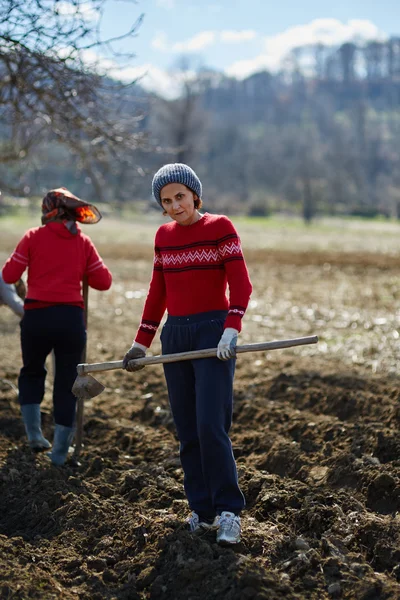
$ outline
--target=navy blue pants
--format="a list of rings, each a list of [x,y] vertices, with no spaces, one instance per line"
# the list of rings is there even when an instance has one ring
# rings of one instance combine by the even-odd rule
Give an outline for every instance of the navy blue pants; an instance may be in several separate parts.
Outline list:
[[[223,511],[230,511],[238,515],[246,503],[239,487],[236,466],[230,439],[228,434],[232,423],[233,399],[233,380],[236,360],[222,361],[217,358],[208,358],[164,364],[164,370],[167,383],[170,404],[180,443],[180,457],[184,475],[184,485],[190,508],[204,518],[211,518]],[[161,334],[162,350],[163,354],[197,350],[216,347],[221,337],[227,312],[223,311],[216,311],[181,317],[168,317]]]
[[[28,404],[40,404],[44,396],[46,374],[45,361],[50,352],[54,349],[55,361],[55,377],[53,391],[54,423],[70,427],[74,425],[76,406],[76,399],[71,390],[77,374],[76,367],[80,362],[86,341],[86,331],[84,322],[83,309],[77,306],[59,305],[46,308],[26,310],[20,324],[23,365],[19,377],[19,400],[21,405]]]

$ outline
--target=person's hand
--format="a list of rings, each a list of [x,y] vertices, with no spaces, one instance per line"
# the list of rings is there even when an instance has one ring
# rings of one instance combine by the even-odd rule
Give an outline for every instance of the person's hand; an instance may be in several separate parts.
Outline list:
[[[137,365],[131,364],[130,366],[130,361],[136,359],[145,357],[146,352],[147,348],[143,345],[136,342],[134,342],[132,346],[129,350],[125,355],[123,359],[123,368],[129,372],[134,372],[143,369],[146,365]]]
[[[20,278],[15,284],[16,291],[18,296],[23,300],[25,299],[26,295],[26,286],[23,280]]]
[[[217,357],[221,360],[228,360],[236,356],[236,348],[238,332],[235,328],[226,328],[224,331],[217,348]]]

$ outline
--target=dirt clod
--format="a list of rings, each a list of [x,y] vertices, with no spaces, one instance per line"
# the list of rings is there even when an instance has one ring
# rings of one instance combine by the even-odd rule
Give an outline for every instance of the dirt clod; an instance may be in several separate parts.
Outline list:
[[[162,367],[148,367],[134,374],[118,371],[98,374],[106,390],[85,405],[84,444],[78,466],[52,467],[43,454],[32,454],[26,442],[15,391],[20,363],[17,322],[1,307],[0,379],[13,383],[0,386],[0,598],[51,600],[328,600],[333,597],[354,600],[395,600],[400,598],[400,469],[398,341],[400,318],[398,306],[400,273],[399,260],[388,261],[372,253],[352,255],[257,251],[248,255],[254,290],[241,335],[242,344],[318,333],[321,342],[315,347],[240,356],[237,361],[232,441],[247,507],[242,516],[242,541],[234,548],[219,547],[212,533],[192,537],[184,524],[189,512],[184,493],[178,441],[171,418]],[[91,361],[121,359],[139,321],[142,302],[127,292],[146,288],[151,270],[151,251],[128,248],[135,260],[126,261],[126,252],[109,245],[99,249],[114,272],[114,285],[109,294],[91,293],[88,355]],[[49,372],[42,410],[44,436],[52,440],[52,380]],[[158,354],[160,345],[156,339],[153,351]]]

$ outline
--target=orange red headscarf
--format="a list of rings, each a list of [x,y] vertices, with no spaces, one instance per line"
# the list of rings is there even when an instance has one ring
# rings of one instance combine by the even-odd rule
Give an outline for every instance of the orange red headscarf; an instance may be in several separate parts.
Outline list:
[[[72,221],[87,224],[93,224],[99,222],[102,216],[99,210],[93,205],[80,199],[64,187],[60,187],[49,191],[44,198],[42,202],[42,225],[52,221]]]

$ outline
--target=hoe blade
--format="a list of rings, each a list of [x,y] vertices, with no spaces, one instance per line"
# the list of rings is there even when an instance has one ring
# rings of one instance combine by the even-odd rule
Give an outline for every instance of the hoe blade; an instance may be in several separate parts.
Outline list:
[[[78,376],[75,381],[73,385],[72,390],[73,394],[79,399],[90,399],[95,397],[102,393],[105,388],[103,385],[92,376],[88,374],[84,375]]]

